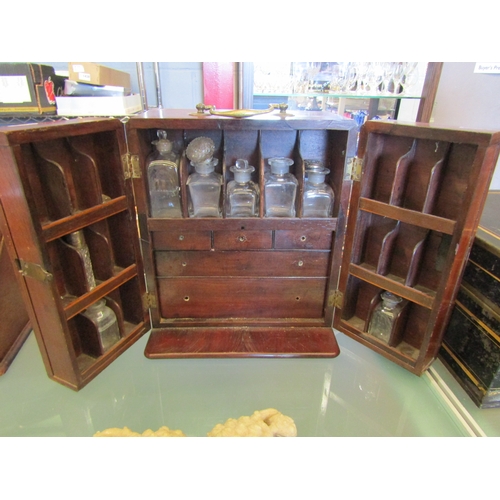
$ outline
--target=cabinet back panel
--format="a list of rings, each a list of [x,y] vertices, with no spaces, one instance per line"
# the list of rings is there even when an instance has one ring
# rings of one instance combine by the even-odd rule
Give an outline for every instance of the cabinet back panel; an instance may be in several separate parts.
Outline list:
[[[450,150],[449,159],[446,165],[442,180],[440,193],[433,214],[449,219],[456,220],[461,212],[464,199],[470,181],[470,175],[477,150],[477,146],[469,144],[452,144]]]

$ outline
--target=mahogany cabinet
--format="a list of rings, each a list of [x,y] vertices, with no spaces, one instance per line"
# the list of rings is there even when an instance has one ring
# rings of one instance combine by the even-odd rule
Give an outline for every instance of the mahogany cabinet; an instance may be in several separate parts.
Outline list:
[[[422,374],[437,354],[482,209],[499,150],[500,134],[439,129],[426,125],[367,122],[358,141],[354,124],[328,113],[279,113],[238,118],[177,110],[154,110],[126,119],[80,119],[59,123],[7,128],[0,135],[0,195],[12,239],[11,260],[19,274],[30,317],[49,377],[78,391],[142,335],[151,330],[145,353],[148,358],[338,356],[339,350],[333,331],[333,326],[414,373]],[[295,218],[265,218],[262,195],[259,218],[188,218],[186,180],[192,170],[184,151],[191,140],[201,135],[214,140],[219,173],[224,177],[221,205],[235,159],[244,158],[255,167],[254,180],[262,190],[269,157],[284,156],[294,159],[292,170],[299,182]],[[157,219],[149,216],[146,159],[161,128],[181,155],[180,168],[182,219]],[[333,218],[302,218],[301,196],[305,180],[304,161],[319,158],[330,171],[327,179],[336,194]],[[403,311],[389,343],[380,342],[366,332],[370,316],[384,289],[405,299]],[[121,339],[108,351],[100,352],[94,329],[81,319],[83,310],[103,297],[118,317]],[[83,264],[66,240],[68,234],[83,229],[98,286],[89,291],[83,285]]]

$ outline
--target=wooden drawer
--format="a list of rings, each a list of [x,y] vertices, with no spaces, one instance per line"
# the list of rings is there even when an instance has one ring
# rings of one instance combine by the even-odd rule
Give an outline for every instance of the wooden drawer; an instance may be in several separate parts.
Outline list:
[[[156,232],[152,233],[152,237],[154,248],[158,250],[210,250],[212,247],[212,231],[190,231],[174,230],[167,232]]]
[[[188,278],[170,279],[158,279],[160,302],[160,313],[163,318],[299,318],[322,318],[326,283],[326,278],[291,278],[287,279],[265,278]]]
[[[275,233],[275,249],[300,249],[329,250],[332,245],[332,239],[333,233],[326,231],[302,230],[301,231],[289,230],[277,230]]]
[[[249,231],[244,230],[240,231],[214,231],[214,250],[247,250],[268,249],[272,249],[272,231]]]
[[[160,251],[155,253],[156,271],[157,276],[252,276],[275,277],[284,276],[323,277],[327,276],[330,252],[315,252],[296,250],[298,251],[248,251],[244,252],[224,251]]]

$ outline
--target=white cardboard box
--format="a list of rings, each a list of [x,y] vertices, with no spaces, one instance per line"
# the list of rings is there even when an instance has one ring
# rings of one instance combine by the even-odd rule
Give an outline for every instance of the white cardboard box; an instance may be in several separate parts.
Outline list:
[[[61,116],[121,116],[133,114],[142,110],[142,102],[140,94],[134,94],[127,96],[111,96],[107,97],[101,96],[83,97],[85,96],[70,97],[66,96],[60,97],[56,97],[57,110],[57,114]]]

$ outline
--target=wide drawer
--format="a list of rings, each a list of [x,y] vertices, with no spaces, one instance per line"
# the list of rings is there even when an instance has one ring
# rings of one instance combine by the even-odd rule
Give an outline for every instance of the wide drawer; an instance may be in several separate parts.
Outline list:
[[[327,278],[166,278],[158,279],[160,315],[165,318],[322,318],[323,308]]]
[[[293,277],[297,276],[308,277],[323,277],[327,276],[330,252],[313,252],[305,250],[287,251],[275,251],[247,251],[243,252],[227,251],[159,251],[155,253],[156,271],[157,276],[225,276],[230,277],[234,276]]]

